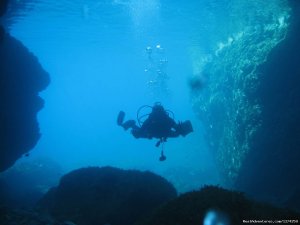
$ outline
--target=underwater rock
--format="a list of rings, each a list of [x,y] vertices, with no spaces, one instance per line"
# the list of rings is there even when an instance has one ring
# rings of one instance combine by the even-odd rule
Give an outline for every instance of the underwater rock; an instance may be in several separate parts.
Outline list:
[[[299,201],[291,201],[291,195],[300,196],[300,176],[300,163],[299,165],[300,153],[299,149],[300,143],[300,90],[299,86],[300,80],[300,44],[299,40],[300,34],[300,1],[291,1],[293,4],[293,13],[291,16],[291,23],[286,38],[277,46],[272,50],[266,62],[256,69],[261,74],[260,83],[257,93],[260,102],[263,106],[261,127],[255,137],[255,141],[251,143],[252,149],[241,169],[240,173],[236,182],[236,186],[240,189],[260,199],[267,200],[272,202],[289,206],[296,209],[300,209]],[[289,202],[294,204],[286,205],[284,202]]]
[[[0,25],[0,43],[4,40],[5,32],[4,28]]]
[[[224,183],[228,186],[234,185],[243,164],[252,150],[252,144],[256,141],[255,136],[261,127],[262,113],[264,106],[260,104],[257,93],[258,86],[260,85],[260,80],[263,75],[257,71],[258,66],[264,63],[271,51],[285,39],[289,26],[289,19],[291,7],[284,0],[281,5],[276,1],[269,2],[259,1],[235,1],[231,6],[233,11],[242,8],[252,8],[252,10],[248,10],[238,18],[239,25],[229,23],[228,26],[234,25],[235,29],[228,34],[228,38],[216,44],[217,49],[208,57],[198,58],[196,62],[201,65],[200,72],[198,77],[202,76],[205,81],[205,86],[201,89],[190,86],[193,96],[193,104],[195,111],[205,127],[205,138],[210,149],[216,160],[218,168]]]
[[[62,177],[59,186],[50,190],[43,198],[38,205],[41,211],[46,211],[57,220],[62,221],[70,220],[74,222],[78,225],[83,225],[87,224],[92,225],[101,224],[124,225],[130,225],[142,217],[149,213],[155,208],[167,201],[176,197],[176,191],[174,187],[163,178],[150,172],[143,172],[131,170],[123,170],[110,167],[104,167],[102,168],[94,167],[76,170]]]
[[[213,214],[221,220],[223,220],[222,223],[208,223],[211,224],[233,224],[231,225],[245,224],[245,221],[256,220],[273,220],[271,221],[287,219],[295,220],[299,219],[300,214],[284,209],[277,208],[270,205],[265,204],[253,201],[244,196],[242,193],[223,189],[219,187],[211,186],[206,186],[199,191],[195,191],[184,194],[160,207],[149,217],[134,224],[137,225],[195,225],[204,224],[203,222],[209,213]]]
[[[0,3],[0,17],[3,16],[6,11],[8,3],[8,0],[1,0]]]
[[[195,110],[205,127],[206,131],[205,138],[211,151],[214,155],[225,184],[245,192],[256,198],[278,204],[286,202],[290,194],[295,192],[300,182],[300,165],[298,161],[300,157],[300,90],[299,86],[300,80],[300,44],[299,40],[300,34],[300,1],[282,1],[283,5],[273,1],[271,5],[266,5],[260,10],[254,12],[261,16],[260,20],[255,19],[239,33],[232,36],[232,41],[218,50],[217,54],[203,67],[202,73],[206,76],[207,82],[201,93],[193,91],[194,103]],[[254,1],[246,1],[251,5]]]
[[[0,115],[0,172],[5,170],[14,164],[15,161],[34,147],[40,137],[39,128],[37,120],[37,113],[43,106],[44,102],[39,96],[39,92],[46,88],[49,83],[49,76],[40,65],[37,59],[27,48],[22,45],[22,43],[6,33],[0,43]]]

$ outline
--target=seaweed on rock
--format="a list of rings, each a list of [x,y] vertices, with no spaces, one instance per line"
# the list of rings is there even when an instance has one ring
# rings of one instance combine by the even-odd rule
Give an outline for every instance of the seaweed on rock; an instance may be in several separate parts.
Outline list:
[[[213,210],[225,213],[223,214],[228,216],[230,224],[244,224],[243,221],[258,220],[271,220],[294,219],[294,220],[299,219],[300,215],[294,212],[274,207],[270,205],[256,202],[249,199],[239,192],[231,191],[215,186],[207,186],[198,191],[190,192],[182,195],[159,208],[149,217],[136,223],[135,225],[198,225],[203,223],[205,216],[208,211]]]
[[[262,76],[257,69],[260,65],[267,61],[268,55],[274,47],[281,43],[284,39],[288,30],[290,13],[291,9],[288,4],[275,2],[255,1],[236,1],[233,5],[237,8],[253,7],[258,10],[249,10],[239,19],[240,23],[235,32],[230,34],[227,39],[222,42],[218,43],[217,48],[210,60],[206,62],[202,68],[201,73],[204,77],[206,81],[205,86],[201,92],[192,89],[194,109],[206,128],[206,137],[209,147],[214,154],[219,167],[224,178],[224,182],[231,185],[234,184],[240,173],[240,169],[247,158],[252,149],[252,145],[255,140],[255,136],[262,124],[262,111],[263,107],[257,94],[257,90]],[[199,59],[195,61],[201,61],[201,57]]]
[[[59,186],[50,190],[40,202],[39,207],[42,211],[47,211],[56,219],[60,221],[69,220],[73,221],[79,225],[83,225],[87,224],[91,225],[98,224],[127,225],[132,224],[137,220],[151,212],[155,208],[165,202],[176,197],[176,190],[171,184],[161,177],[150,172],[144,172],[129,170],[128,171],[109,167],[98,168],[98,166],[76,170],[62,177]]]

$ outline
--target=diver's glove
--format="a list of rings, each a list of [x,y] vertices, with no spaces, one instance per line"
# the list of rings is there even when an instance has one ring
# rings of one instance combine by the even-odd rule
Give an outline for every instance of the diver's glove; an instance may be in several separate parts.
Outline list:
[[[121,125],[125,130],[129,130],[127,129],[132,128],[136,126],[136,122],[133,120],[129,120],[127,121]]]

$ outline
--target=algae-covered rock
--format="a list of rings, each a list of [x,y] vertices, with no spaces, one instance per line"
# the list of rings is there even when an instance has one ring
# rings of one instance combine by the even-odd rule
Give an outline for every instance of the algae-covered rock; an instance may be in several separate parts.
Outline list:
[[[73,171],[62,178],[58,187],[50,190],[40,202],[39,208],[48,212],[56,219],[60,221],[70,220],[79,225],[97,225],[101,224],[122,225],[131,225],[137,220],[151,212],[155,208],[167,201],[176,197],[176,191],[172,185],[163,178],[150,172],[143,172],[131,170],[123,170],[110,167],[105,167],[101,168],[95,167],[91,167]]]
[[[243,224],[247,221],[254,220],[273,220],[293,219],[295,220],[300,218],[300,215],[285,209],[281,209],[265,204],[256,202],[249,199],[239,192],[226,190],[219,187],[207,186],[198,191],[190,192],[182,195],[159,208],[156,211],[153,215],[135,224],[136,225],[198,225],[203,224],[204,219],[208,212],[215,212],[218,214],[222,214],[222,217],[228,221],[223,223],[221,224],[230,224],[234,225]]]
[[[205,128],[205,137],[210,151],[214,154],[221,176],[225,183],[258,199],[283,205],[292,194],[296,194],[300,179],[300,166],[298,162],[300,157],[300,90],[299,86],[300,78],[300,44],[299,40],[300,34],[300,1],[289,0],[291,1],[234,1],[238,3],[260,6],[256,11],[249,10],[244,14],[253,13],[259,17],[251,16],[246,24],[236,33],[232,33],[228,40],[221,43],[218,50],[202,69],[201,73],[206,80],[204,88],[199,91],[191,86],[194,99],[194,107]],[[296,207],[293,203],[293,207],[300,208],[300,204]]]

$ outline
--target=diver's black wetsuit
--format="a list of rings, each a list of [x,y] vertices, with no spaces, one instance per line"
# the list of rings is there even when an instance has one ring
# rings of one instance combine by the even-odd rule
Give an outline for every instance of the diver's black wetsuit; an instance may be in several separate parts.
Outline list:
[[[158,109],[154,108],[149,116],[144,122],[141,127],[135,126],[133,127],[132,132],[133,136],[137,138],[150,138],[148,139],[156,138],[160,139],[162,138],[173,137],[177,137],[180,135],[179,131],[178,126],[174,120],[162,109]]]
[[[182,123],[181,122],[177,123],[170,117],[168,112],[163,108],[161,104],[157,103],[152,107],[152,112],[149,114],[147,119],[143,122],[141,126],[138,126],[134,120],[130,120],[123,122],[125,115],[124,111],[120,111],[119,116],[118,114],[117,124],[127,130],[130,128],[132,129],[131,131],[132,135],[136,138],[146,138],[150,139],[155,138],[159,139],[156,144],[156,148],[160,146],[160,144],[166,142],[168,137],[177,137],[180,135],[185,136],[193,131],[192,125],[190,121],[188,120]],[[161,155],[159,159],[161,161],[165,161],[166,157],[164,154],[164,145],[162,145]],[[140,119],[138,115],[138,120],[140,124]],[[139,114],[140,109],[137,113]],[[145,107],[150,107],[149,105]]]
[[[121,111],[118,120],[118,124],[126,130],[132,128],[131,132],[135,138],[149,138],[147,139],[158,138],[162,142],[166,141],[167,138],[172,137],[177,137],[180,135],[184,136],[193,131],[190,121],[186,121],[183,123],[176,123],[169,115],[164,109],[162,105],[156,104],[152,107],[152,111],[147,118],[140,127],[135,124],[137,123],[133,120],[129,120],[124,123],[123,122],[124,117],[125,113]]]

